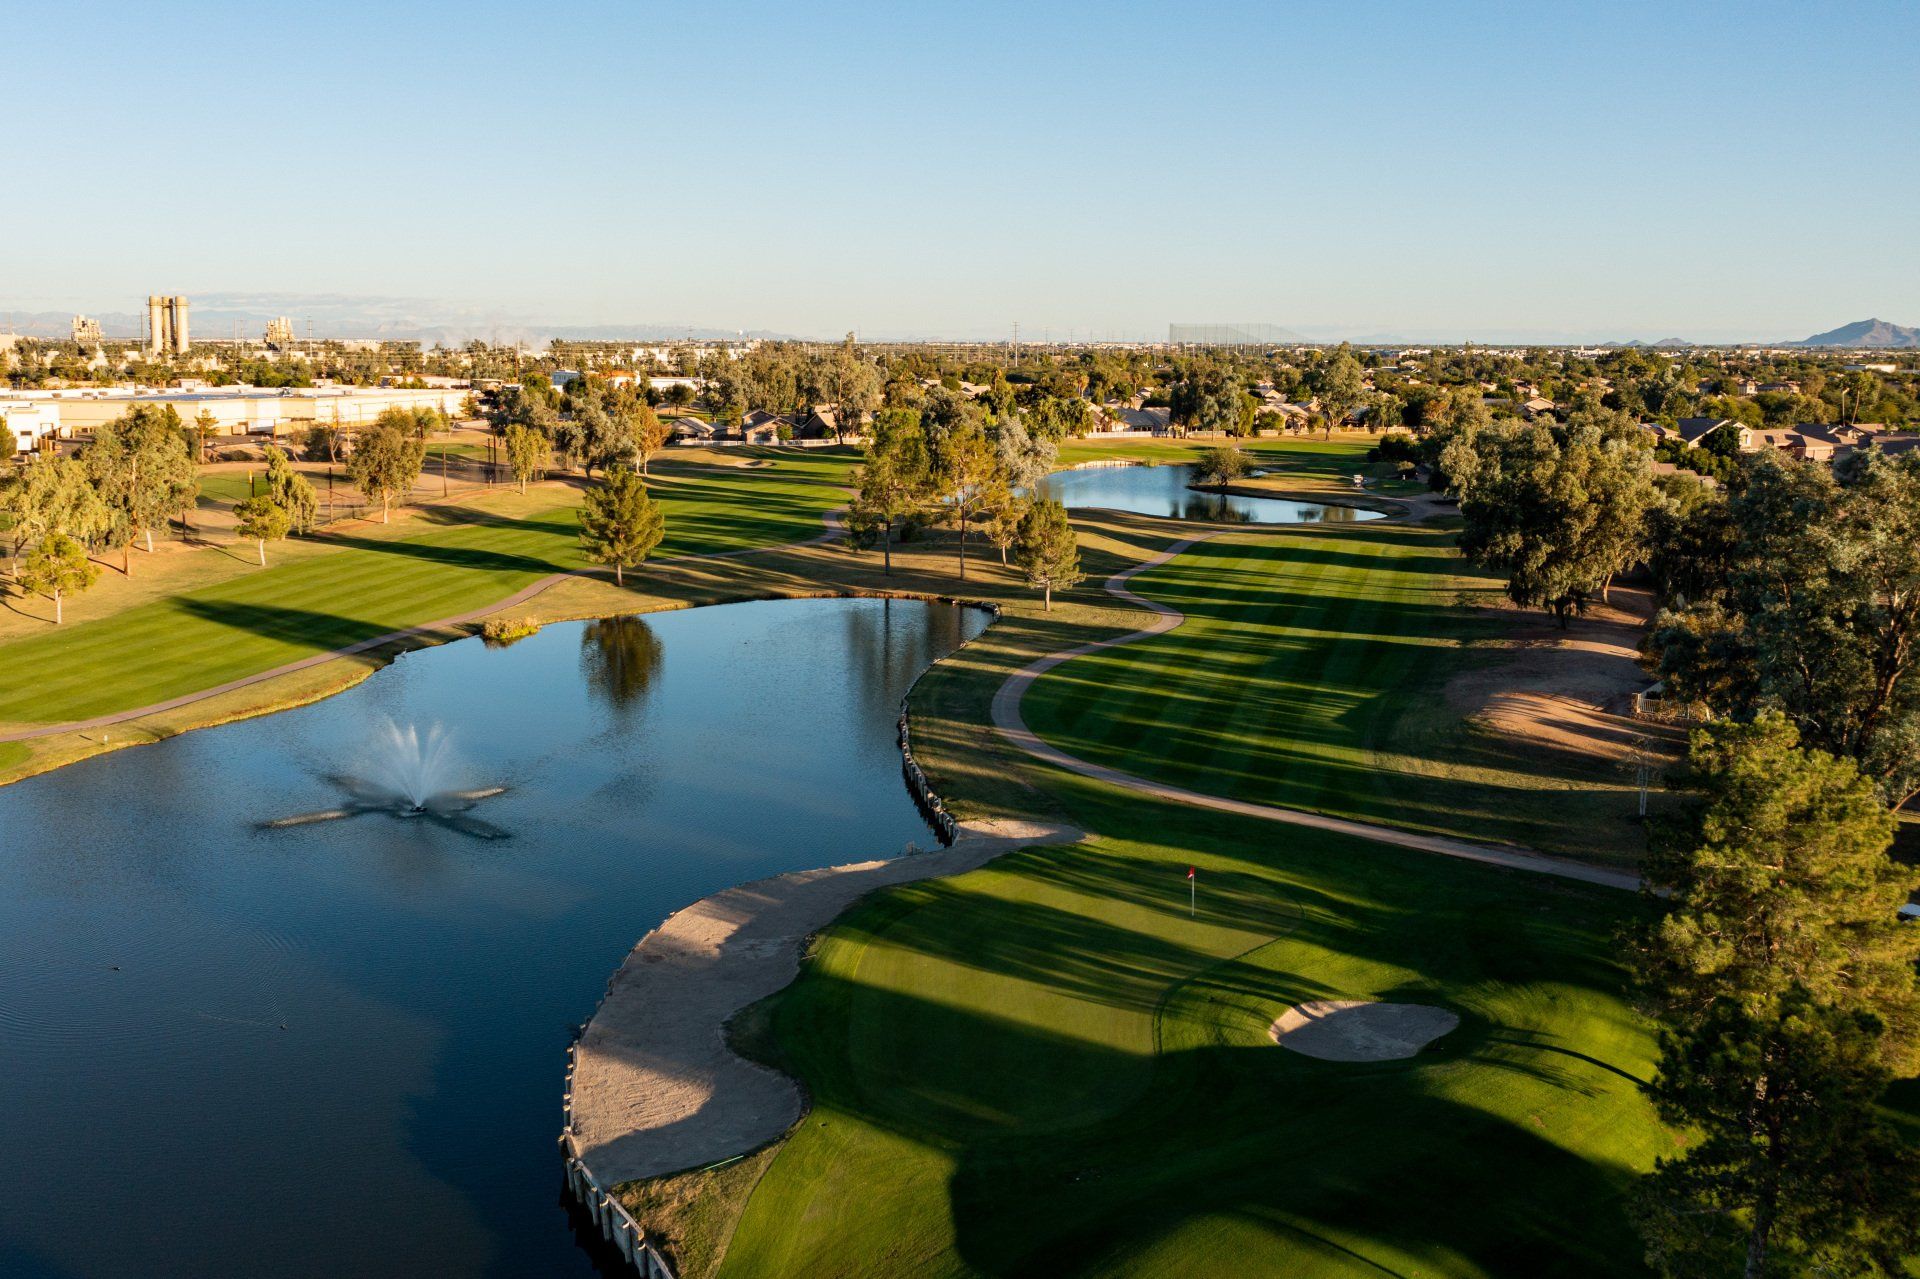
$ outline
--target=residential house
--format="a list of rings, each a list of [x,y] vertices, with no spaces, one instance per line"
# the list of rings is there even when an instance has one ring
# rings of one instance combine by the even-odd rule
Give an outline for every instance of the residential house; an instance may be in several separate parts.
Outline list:
[[[1731,419],[1703,417],[1680,418],[1676,427],[1679,438],[1690,447],[1698,446],[1708,436],[1721,429],[1744,430],[1739,423]]]
[[[1164,435],[1170,432],[1170,409],[1165,407],[1121,409],[1118,416],[1126,430],[1147,431],[1155,435]]]
[[[729,432],[729,437],[742,439],[751,444],[769,444],[779,442],[784,427],[788,438],[794,435],[792,419],[763,410],[755,410],[746,414],[738,432]]]
[[[872,415],[860,410],[851,421],[843,418],[841,411],[837,406],[818,406],[796,427],[796,437],[802,439],[860,439]]]

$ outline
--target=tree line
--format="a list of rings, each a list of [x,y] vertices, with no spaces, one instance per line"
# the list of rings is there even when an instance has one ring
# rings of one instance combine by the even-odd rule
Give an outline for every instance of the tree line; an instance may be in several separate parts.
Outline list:
[[[846,519],[847,539],[857,549],[881,547],[884,573],[890,574],[892,544],[938,523],[954,530],[959,577],[966,579],[968,538],[976,531],[999,552],[1002,563],[1013,563],[1042,594],[1050,611],[1053,590],[1069,588],[1081,579],[1076,539],[1062,504],[1037,495],[1037,485],[1056,463],[1057,445],[1029,429],[1026,417],[1017,410],[997,419],[974,401],[949,395],[930,397],[925,408],[887,407],[876,412]]]
[[[0,510],[7,518],[14,582],[19,589],[53,600],[56,624],[64,620],[64,600],[90,587],[99,577],[94,556],[120,552],[122,574],[133,574],[132,548],[139,542],[151,553],[155,531],[177,517],[184,535],[200,492],[196,461],[203,447],[205,424],[185,425],[172,405],[138,404],[103,426],[75,454],[37,453],[0,476]],[[380,503],[384,523],[394,503],[403,502],[422,472],[426,451],[425,434],[442,420],[435,412],[395,408],[384,413],[369,427],[337,442],[349,477],[369,501]],[[266,564],[266,542],[314,531],[319,517],[317,493],[286,452],[269,445],[263,491],[235,503],[236,533],[255,543],[259,564]]]
[[[1682,784],[1695,798],[1683,815],[1655,824],[1646,874],[1652,922],[1635,933],[1643,1002],[1660,1026],[1659,1068],[1647,1089],[1687,1144],[1643,1181],[1631,1205],[1652,1265],[1664,1275],[1900,1275],[1920,1245],[1920,1154],[1888,1125],[1881,1103],[1891,1081],[1920,1073],[1920,928],[1899,915],[1920,874],[1891,855],[1896,812],[1920,787],[1920,456],[1865,450],[1830,466],[1769,452],[1736,459],[1723,485],[1682,474],[1655,476],[1646,437],[1626,414],[1582,396],[1562,423],[1491,422],[1478,395],[1444,398],[1434,430],[1393,447],[1425,461],[1460,504],[1462,552],[1505,578],[1508,598],[1566,619],[1591,607],[1623,574],[1643,572],[1661,604],[1645,647],[1669,697],[1703,724],[1693,733]]]

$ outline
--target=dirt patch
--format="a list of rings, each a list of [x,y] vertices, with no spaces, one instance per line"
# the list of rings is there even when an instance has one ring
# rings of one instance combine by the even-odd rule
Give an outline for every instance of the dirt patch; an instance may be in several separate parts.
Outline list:
[[[1501,609],[1510,626],[1505,655],[1452,677],[1443,693],[1450,709],[1503,737],[1600,762],[1624,762],[1642,740],[1664,748],[1672,730],[1632,716],[1633,697],[1654,682],[1638,663],[1639,646],[1654,608],[1648,591],[1616,587],[1613,604],[1599,606],[1561,631],[1548,615],[1507,606]]]
[[[1309,1001],[1288,1009],[1269,1029],[1269,1036],[1282,1047],[1323,1061],[1368,1062],[1406,1059],[1415,1056],[1423,1047],[1458,1027],[1459,1015],[1445,1009],[1425,1005],[1363,1001],[1322,1001]]]

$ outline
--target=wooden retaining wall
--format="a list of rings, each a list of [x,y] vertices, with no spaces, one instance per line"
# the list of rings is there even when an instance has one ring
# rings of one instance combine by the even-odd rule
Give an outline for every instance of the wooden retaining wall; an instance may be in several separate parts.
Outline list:
[[[585,1210],[604,1238],[632,1265],[641,1279],[676,1279],[674,1272],[665,1258],[647,1238],[644,1228],[605,1186],[601,1185],[581,1158],[573,1128],[573,1083],[578,1044],[569,1046],[565,1091],[563,1095],[563,1127],[560,1143],[569,1191]]]

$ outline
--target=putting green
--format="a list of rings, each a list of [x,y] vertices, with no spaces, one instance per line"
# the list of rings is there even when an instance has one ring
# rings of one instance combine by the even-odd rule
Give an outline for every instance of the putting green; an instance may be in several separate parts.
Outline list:
[[[1652,1041],[1621,1000],[1610,932],[1634,900],[1619,893],[1450,863],[1321,834],[1143,803],[1088,783],[1069,782],[1071,816],[1097,830],[1155,831],[1153,836],[1017,854],[962,878],[887,893],[855,909],[823,937],[806,973],[773,1007],[775,1035],[815,1104],[746,1202],[722,1275],[1228,1274],[1623,1274],[1637,1271],[1638,1249],[1619,1198],[1664,1140],[1634,1082],[1650,1069]],[[1318,1061],[1274,1049],[1267,1028],[1291,1004],[1328,997],[1445,1004],[1463,1024],[1412,1060],[1361,1064]],[[1185,868],[1198,867],[1198,909],[1189,918]]]

